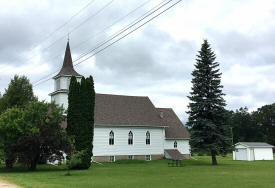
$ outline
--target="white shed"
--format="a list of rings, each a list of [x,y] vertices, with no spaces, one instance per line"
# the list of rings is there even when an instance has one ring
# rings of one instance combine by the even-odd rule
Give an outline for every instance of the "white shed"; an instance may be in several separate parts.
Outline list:
[[[233,151],[233,160],[244,160],[248,161],[261,160],[273,160],[273,150],[274,146],[271,145],[266,143],[260,142],[240,142],[236,144],[235,145],[235,151]]]

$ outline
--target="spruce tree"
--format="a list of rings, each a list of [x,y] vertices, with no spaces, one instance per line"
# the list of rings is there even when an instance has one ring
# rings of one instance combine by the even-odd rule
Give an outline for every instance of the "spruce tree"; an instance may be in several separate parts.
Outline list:
[[[228,114],[224,107],[227,106],[223,97],[226,94],[222,94],[221,75],[219,68],[219,63],[215,62],[216,56],[210,47],[210,45],[206,39],[204,41],[197,57],[194,71],[192,73],[193,78],[191,82],[193,84],[192,89],[189,96],[190,102],[188,106],[189,110],[187,112],[189,115],[187,125],[191,127],[191,137],[190,142],[191,146],[194,151],[201,151],[211,153],[213,165],[217,165],[216,154],[226,154],[231,147],[231,136],[230,127],[227,121],[228,119]]]

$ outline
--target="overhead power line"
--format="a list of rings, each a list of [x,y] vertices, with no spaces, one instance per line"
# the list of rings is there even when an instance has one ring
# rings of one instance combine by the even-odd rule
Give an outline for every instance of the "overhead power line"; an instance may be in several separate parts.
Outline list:
[[[94,47],[80,56],[73,60],[73,62],[74,62],[80,59],[86,55],[97,49],[113,39],[129,29],[143,20],[154,13],[158,10],[172,1],[173,0],[171,0],[166,3],[162,5],[162,3],[166,1],[167,0],[164,0],[164,1],[160,3],[138,18],[136,19],[132,22],[126,26],[121,29],[117,32],[106,39],[102,42],[98,44]],[[60,68],[56,70],[48,75],[33,82],[32,84],[34,84],[52,75],[60,70]],[[160,5],[161,5],[161,6],[159,7],[158,6]],[[151,12],[153,10],[155,11]],[[155,10],[153,9],[157,9]]]
[[[20,55],[15,59],[11,62],[0,67],[0,69],[1,69],[7,65],[12,63],[21,57],[35,48],[46,40],[59,30],[74,18],[85,9],[93,2],[95,1],[93,0],[90,2],[83,8],[72,17],[58,28],[55,31],[45,38],[40,42],[36,45],[28,50],[22,54]]]
[[[165,12],[183,0],[180,0],[178,1],[169,7],[158,14],[142,24],[133,30],[129,32],[125,35],[108,45],[102,49],[98,51],[92,55],[86,58],[75,65],[74,66],[74,67],[82,63],[88,59],[94,56],[99,53],[108,48],[114,44],[121,40],[135,31],[151,21]],[[33,86],[34,87],[35,87],[42,84],[42,83],[46,83],[44,82],[51,80],[51,79],[52,78],[48,79],[40,83]]]
[[[21,63],[16,66],[1,72],[0,73],[4,72],[9,71],[16,68],[17,67],[23,64],[24,64],[38,55],[42,52],[49,48],[55,44],[68,36],[68,34],[72,33],[73,32],[85,23],[96,15],[109,5],[115,0],[112,0],[104,6],[99,10],[87,19],[79,25],[76,27],[71,31],[67,34],[66,34],[56,41],[49,46],[44,49],[38,53],[27,60]]]
[[[112,26],[119,22],[125,18],[139,9],[150,1],[152,0],[148,0],[148,1],[144,3],[135,9],[118,20],[112,24],[102,30],[96,34],[83,41],[75,46],[74,46],[70,49],[73,49],[81,45],[98,35],[110,28]],[[58,55],[57,55],[54,57],[44,61],[45,62],[41,63],[40,64],[30,68],[24,70],[19,72],[17,72],[17,74],[27,71],[42,65],[42,64],[46,64],[45,63],[58,57],[65,54],[66,53],[62,53]],[[61,40],[66,36],[64,34],[64,36],[51,45],[40,52],[40,53],[44,51],[55,44]],[[1,77],[6,77],[14,74],[8,74],[10,75],[5,75]],[[168,0],[164,0],[162,3],[165,1],[167,1]]]

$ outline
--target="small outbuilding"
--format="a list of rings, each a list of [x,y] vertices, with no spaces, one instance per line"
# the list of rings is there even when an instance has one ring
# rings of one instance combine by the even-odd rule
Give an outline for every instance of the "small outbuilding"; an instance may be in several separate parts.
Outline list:
[[[233,160],[243,160],[247,161],[262,160],[273,160],[273,150],[274,146],[263,142],[240,142],[236,144],[235,145],[235,151],[233,151]]]

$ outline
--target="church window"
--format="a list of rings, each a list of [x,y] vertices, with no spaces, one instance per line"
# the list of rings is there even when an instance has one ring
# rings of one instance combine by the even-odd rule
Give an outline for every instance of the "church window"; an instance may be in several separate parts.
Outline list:
[[[128,145],[133,145],[133,134],[131,130],[128,135]]]
[[[177,141],[175,141],[174,144],[174,148],[177,148]]]
[[[148,130],[146,133],[146,145],[150,145],[150,132]]]
[[[67,89],[69,89],[71,78],[67,78]]]
[[[109,145],[114,145],[114,133],[112,130],[109,134]]]
[[[57,79],[56,82],[56,90],[59,90],[60,88],[60,79]]]

